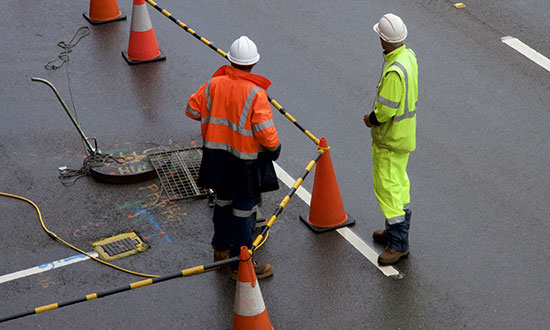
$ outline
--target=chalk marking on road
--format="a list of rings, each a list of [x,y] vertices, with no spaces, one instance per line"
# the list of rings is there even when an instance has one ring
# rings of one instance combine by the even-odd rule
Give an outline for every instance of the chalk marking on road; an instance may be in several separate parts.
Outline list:
[[[42,264],[38,266],[31,268],[0,276],[0,284],[21,278],[48,271],[83,261],[91,259],[89,257],[83,254],[79,254],[74,256]],[[98,254],[95,252],[88,252],[88,254],[94,257],[98,257]]]
[[[373,264],[386,276],[399,276],[399,272],[392,266],[379,266],[377,260],[378,254],[350,229],[347,227],[343,227],[335,230]],[[274,161],[274,166],[277,176],[284,184],[290,188],[294,185],[295,181],[289,174],[276,163]],[[297,189],[296,193],[309,207],[311,200],[311,194],[301,186]]]
[[[514,49],[543,68],[550,72],[550,59],[549,59],[535,50],[524,43],[520,40],[514,37],[510,36],[501,37],[501,41]]]

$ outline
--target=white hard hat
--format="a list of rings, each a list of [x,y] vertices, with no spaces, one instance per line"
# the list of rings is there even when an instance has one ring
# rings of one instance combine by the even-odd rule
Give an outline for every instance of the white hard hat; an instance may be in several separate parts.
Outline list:
[[[406,27],[404,23],[400,17],[391,13],[389,13],[382,16],[378,23],[373,26],[374,31],[385,41],[391,43],[397,43],[402,42],[406,38],[408,33]]]
[[[240,65],[252,65],[258,62],[260,57],[256,47],[255,43],[246,36],[242,36],[233,42],[227,55],[229,61],[235,64]]]

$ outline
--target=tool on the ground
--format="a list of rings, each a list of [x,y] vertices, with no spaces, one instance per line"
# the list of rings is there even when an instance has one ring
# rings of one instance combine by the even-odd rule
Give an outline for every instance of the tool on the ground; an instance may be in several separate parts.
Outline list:
[[[88,175],[90,171],[90,168],[102,166],[107,162],[115,161],[120,163],[120,160],[113,157],[109,154],[103,154],[97,146],[97,140],[95,137],[91,138],[87,137],[77,121],[71,113],[67,105],[58,92],[54,85],[50,82],[41,78],[31,77],[32,82],[40,82],[45,84],[50,87],[63,107],[65,111],[73,123],[86,147],[87,156],[84,160],[83,167],[79,170],[71,170],[66,167],[59,167],[61,181],[65,184],[69,183],[73,183],[80,177]],[[65,179],[72,176],[73,180],[67,182]],[[94,140],[94,145],[89,141]]]

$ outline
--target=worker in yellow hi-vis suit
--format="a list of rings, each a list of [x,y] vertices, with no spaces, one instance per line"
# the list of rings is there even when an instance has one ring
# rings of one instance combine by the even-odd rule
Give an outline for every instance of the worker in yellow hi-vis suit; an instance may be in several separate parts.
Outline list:
[[[373,111],[369,114],[364,114],[364,122],[371,130],[372,142],[373,178],[374,191],[382,211],[386,219],[385,225],[386,229],[374,231],[373,241],[386,245],[385,252],[380,255],[377,261],[381,264],[395,264],[400,258],[408,256],[409,252],[408,236],[411,216],[410,203],[410,182],[406,171],[409,155],[416,147],[416,105],[418,97],[418,67],[415,53],[404,45],[403,41],[407,36],[407,29],[401,18],[390,13],[383,16],[373,28],[380,38],[381,45],[384,50],[384,66],[378,88]]]

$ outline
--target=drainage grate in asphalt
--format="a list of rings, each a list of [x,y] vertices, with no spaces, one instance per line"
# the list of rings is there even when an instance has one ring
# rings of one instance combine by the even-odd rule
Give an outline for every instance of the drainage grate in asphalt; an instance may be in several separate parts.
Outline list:
[[[110,261],[122,258],[144,251],[148,248],[148,245],[143,242],[137,233],[133,232],[120,234],[94,242],[92,245],[98,254],[100,259]]]
[[[149,154],[149,158],[157,173],[163,187],[169,199],[172,200],[201,197],[206,197],[207,193],[206,189],[197,186],[196,181],[198,177],[200,165],[202,158],[202,151],[200,147],[190,148]]]

